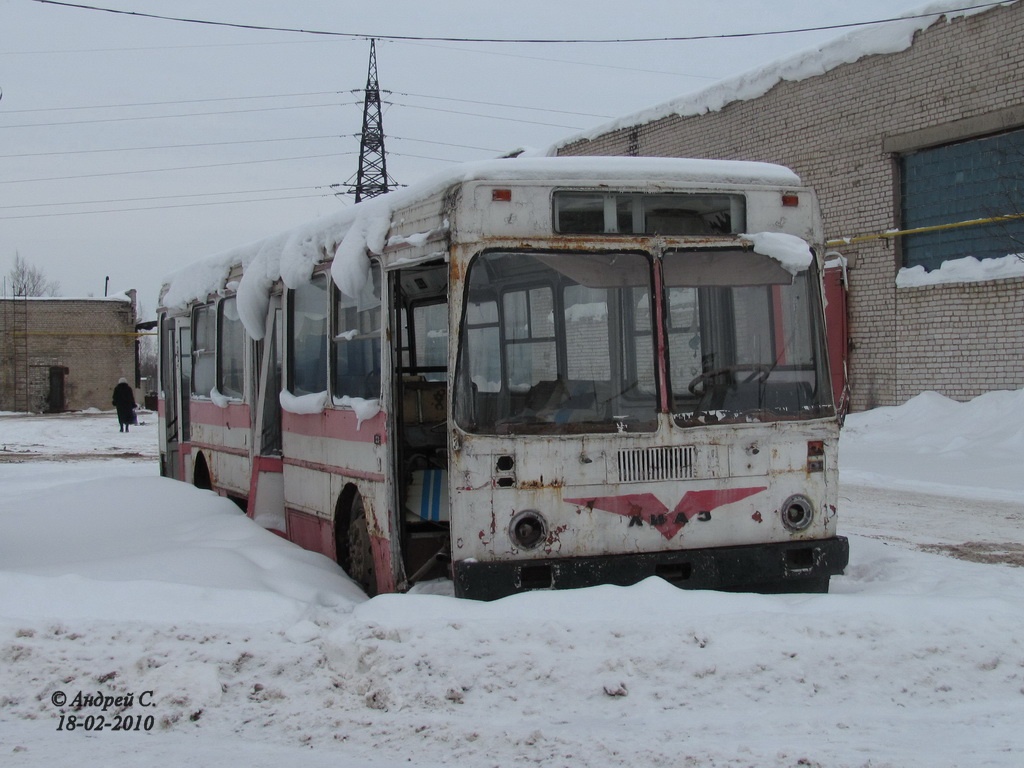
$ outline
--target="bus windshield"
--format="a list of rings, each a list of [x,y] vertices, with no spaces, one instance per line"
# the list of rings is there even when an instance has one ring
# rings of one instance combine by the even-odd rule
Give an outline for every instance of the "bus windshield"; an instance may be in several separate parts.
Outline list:
[[[483,434],[563,434],[654,431],[657,426],[657,331],[652,318],[652,260],[643,253],[533,253],[489,252],[476,257],[469,268],[454,412],[459,425],[468,432]],[[825,363],[823,329],[815,292],[813,267],[793,276],[776,260],[745,250],[720,248],[703,250],[670,250],[663,254],[665,363],[673,417],[680,427],[712,423],[816,418],[833,413]]]
[[[485,434],[555,434],[626,431],[654,431],[657,423],[654,336],[651,314],[651,259],[642,253],[527,253],[489,252],[473,260],[468,275],[455,403],[457,423],[467,431]]]
[[[731,250],[683,251],[668,251],[663,258],[669,367],[674,418],[682,426],[728,421],[763,421],[818,417],[832,413],[831,394],[825,364],[823,327],[814,289],[814,267],[792,276],[776,260],[747,251]]]

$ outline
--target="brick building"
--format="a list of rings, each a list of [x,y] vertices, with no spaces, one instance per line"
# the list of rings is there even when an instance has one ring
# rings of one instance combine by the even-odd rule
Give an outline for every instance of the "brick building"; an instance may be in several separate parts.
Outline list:
[[[27,412],[54,412],[92,408],[111,409],[111,393],[119,378],[123,377],[136,386],[136,302],[133,290],[111,298],[0,298],[0,410]]]
[[[974,13],[952,13],[959,5],[949,2],[949,16],[869,28],[849,34],[814,53],[805,54],[565,141],[558,154],[680,156],[767,161],[792,167],[819,195],[829,240],[1024,212],[1024,2]],[[847,259],[849,376],[854,409],[897,404],[928,389],[962,401],[991,390],[1024,387],[1024,273],[1008,255],[1024,253],[1024,219],[1012,220],[896,237],[885,235],[835,246]],[[986,279],[984,270],[951,282],[934,280],[943,264],[962,265],[969,258],[1002,258],[1002,278]],[[896,281],[914,266],[924,279]]]

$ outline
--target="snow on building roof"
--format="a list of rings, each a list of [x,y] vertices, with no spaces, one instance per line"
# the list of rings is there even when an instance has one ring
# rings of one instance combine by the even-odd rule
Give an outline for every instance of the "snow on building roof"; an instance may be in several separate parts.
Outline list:
[[[687,117],[718,111],[733,102],[757,99],[781,81],[798,81],[821,75],[843,64],[853,63],[867,56],[900,52],[910,47],[917,32],[927,29],[945,17],[947,23],[958,17],[965,17],[992,10],[997,4],[968,3],[963,0],[936,0],[914,10],[908,11],[897,20],[860,28],[829,42],[722,81],[701,90],[619,118],[566,138],[549,148],[548,153],[553,154],[563,147],[623,129],[644,125],[671,116]],[[997,5],[1014,5],[1018,0],[1008,0]]]
[[[128,291],[125,291],[99,297],[93,296],[18,296],[0,295],[0,299],[7,300],[27,301],[36,302],[112,302],[131,303],[133,300]]]

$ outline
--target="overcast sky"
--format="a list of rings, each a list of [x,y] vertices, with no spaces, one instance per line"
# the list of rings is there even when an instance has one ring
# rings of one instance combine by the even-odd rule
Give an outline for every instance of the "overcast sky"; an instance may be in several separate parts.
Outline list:
[[[832,40],[845,30],[689,41],[634,43],[527,43],[390,40],[386,36],[530,39],[656,38],[765,32],[879,20],[927,5],[924,0],[663,0],[560,0],[345,2],[333,0],[91,0],[95,7],[200,20],[352,34],[348,36],[231,28],[64,7],[27,0],[0,0],[0,275],[7,275],[17,253],[60,283],[62,296],[102,296],[108,275],[112,292],[136,287],[146,315],[152,315],[162,277],[198,258],[267,236],[351,204],[351,196],[336,196],[331,185],[344,186],[355,178],[370,36],[377,36],[378,73],[385,100],[384,123],[389,174],[406,185],[453,162],[489,158],[521,146],[541,148],[600,123],[705,88],[715,82]]]

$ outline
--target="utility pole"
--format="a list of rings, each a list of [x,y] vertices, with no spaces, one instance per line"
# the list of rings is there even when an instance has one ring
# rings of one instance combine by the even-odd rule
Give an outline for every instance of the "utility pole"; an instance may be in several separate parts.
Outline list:
[[[382,125],[380,90],[378,82],[375,48],[375,40],[371,38],[368,73],[365,94],[359,158],[354,193],[356,203],[388,192],[395,184],[388,176],[386,168],[385,138]]]

